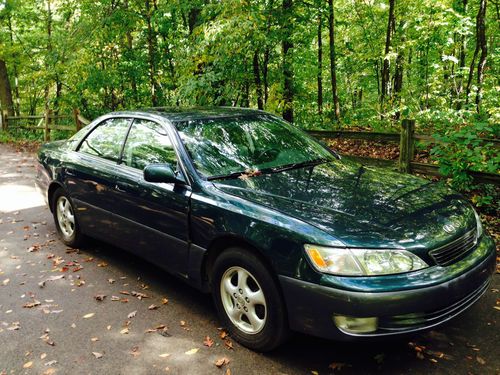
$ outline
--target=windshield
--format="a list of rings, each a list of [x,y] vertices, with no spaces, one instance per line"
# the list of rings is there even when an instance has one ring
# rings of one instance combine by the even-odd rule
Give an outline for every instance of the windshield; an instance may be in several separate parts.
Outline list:
[[[175,123],[181,138],[198,172],[208,178],[220,177],[242,173],[249,173],[254,174],[259,171],[274,170],[288,166],[332,160],[335,156],[320,144],[302,132],[284,121],[272,116],[264,114],[227,118],[220,118],[188,121]]]

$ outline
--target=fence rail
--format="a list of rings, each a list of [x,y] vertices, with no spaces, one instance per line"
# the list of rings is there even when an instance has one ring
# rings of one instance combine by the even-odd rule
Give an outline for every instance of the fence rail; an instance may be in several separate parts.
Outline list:
[[[51,141],[51,130],[60,130],[74,132],[79,130],[84,126],[91,122],[90,121],[81,116],[78,109],[74,109],[72,115],[56,115],[50,110],[47,111],[42,115],[9,116],[6,111],[3,112],[1,118],[2,130],[7,130],[13,128],[19,129],[19,128],[37,131],[43,131],[44,135],[44,141]]]
[[[309,134],[320,139],[350,139],[387,142],[399,144],[399,160],[391,160],[376,158],[348,155],[344,155],[350,158],[366,164],[394,168],[402,172],[411,173],[418,173],[427,175],[443,177],[439,170],[439,166],[432,164],[416,162],[413,160],[415,155],[415,145],[416,141],[422,141],[428,143],[444,143],[431,136],[415,134],[415,120],[403,120],[401,126],[401,133],[366,132],[360,131],[344,131],[340,130],[334,131],[312,130],[308,131]],[[475,183],[484,183],[500,185],[500,175],[498,174],[468,170],[467,173],[473,178]],[[479,139],[482,144],[492,144],[496,148],[500,148],[500,139]]]

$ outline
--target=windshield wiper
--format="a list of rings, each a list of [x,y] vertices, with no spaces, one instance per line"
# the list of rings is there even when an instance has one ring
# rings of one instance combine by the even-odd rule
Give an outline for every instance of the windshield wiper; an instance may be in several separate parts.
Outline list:
[[[210,181],[215,180],[232,179],[237,178],[246,173],[244,172],[246,171],[241,171],[237,172],[233,172],[228,174],[222,175],[216,175],[207,177],[207,180]]]
[[[277,173],[288,170],[307,167],[311,166],[315,166],[329,161],[328,160],[323,158],[319,158],[321,159],[316,159],[312,160],[289,164],[279,167],[270,168],[262,171],[265,173],[266,172]]]

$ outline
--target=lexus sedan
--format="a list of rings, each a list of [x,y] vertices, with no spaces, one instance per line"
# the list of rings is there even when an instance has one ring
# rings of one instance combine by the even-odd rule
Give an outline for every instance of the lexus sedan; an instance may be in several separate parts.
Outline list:
[[[62,242],[75,248],[88,236],[112,243],[154,263],[203,291],[211,292],[220,319],[237,341],[250,348],[261,351],[271,350],[284,341],[292,330],[332,339],[359,339],[407,334],[437,326],[467,309],[486,292],[495,266],[495,245],[490,236],[484,232],[477,214],[464,198],[443,185],[409,175],[362,165],[340,156],[306,134],[278,117],[261,111],[230,108],[203,109],[155,109],[133,112],[116,112],[98,118],[68,140],[45,144],[39,152],[36,183],[51,210]]]

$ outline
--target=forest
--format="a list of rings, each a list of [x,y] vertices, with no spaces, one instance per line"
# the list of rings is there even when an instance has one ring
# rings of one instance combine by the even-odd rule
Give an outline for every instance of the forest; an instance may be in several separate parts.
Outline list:
[[[0,100],[2,109],[12,115],[34,115],[50,110],[56,113],[68,113],[76,107],[89,119],[113,110],[163,106],[230,106],[253,107],[275,113],[305,129],[341,129],[398,130],[402,118],[415,119],[417,133],[435,135],[452,146],[434,148],[433,157],[454,170],[472,169],[497,173],[500,160],[493,145],[474,143],[477,138],[497,139],[500,133],[500,80],[499,69],[500,1],[494,0],[99,0],[0,0]]]

